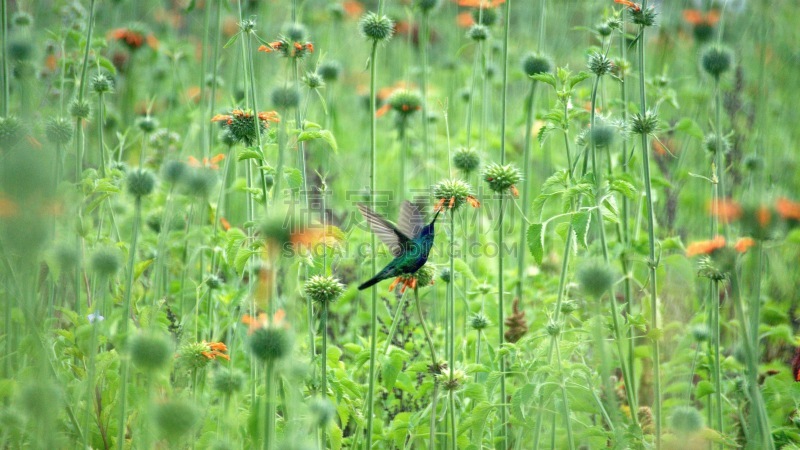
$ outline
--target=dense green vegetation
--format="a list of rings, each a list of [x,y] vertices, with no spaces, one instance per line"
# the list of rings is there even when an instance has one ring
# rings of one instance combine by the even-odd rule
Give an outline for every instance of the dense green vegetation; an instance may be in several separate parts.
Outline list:
[[[797,6],[793,1],[458,0],[348,1],[96,0],[2,1],[2,102],[0,116],[0,448],[381,448],[481,449],[712,448],[800,448],[799,245],[798,109],[789,107],[800,87]],[[426,263],[419,270],[357,289],[397,256],[393,267],[418,267],[428,223],[434,223],[435,240]]]

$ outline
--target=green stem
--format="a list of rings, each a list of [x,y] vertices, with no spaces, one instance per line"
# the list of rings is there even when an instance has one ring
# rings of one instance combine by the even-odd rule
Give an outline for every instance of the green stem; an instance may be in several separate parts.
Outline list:
[[[505,196],[500,193],[499,204],[498,231],[498,246],[500,254],[498,256],[498,308],[497,312],[498,320],[498,342],[497,347],[499,363],[500,381],[500,417],[501,429],[500,436],[501,448],[507,448],[507,424],[506,389],[505,374],[506,370],[505,357],[502,348],[504,340],[504,259],[502,254],[503,244],[504,202]]]
[[[136,197],[135,201],[131,243],[129,251],[128,272],[126,287],[123,303],[123,307],[122,322],[120,328],[120,334],[124,342],[128,340],[128,326],[131,314],[131,302],[133,282],[134,276],[139,223],[141,218],[141,197]],[[120,411],[118,423],[118,429],[117,444],[120,448],[124,446],[126,430],[126,401],[129,378],[129,361],[127,357],[123,357],[121,363],[120,370],[121,374],[120,395]]]
[[[649,269],[651,310],[650,325],[652,331],[658,330],[657,265],[655,247],[655,217],[653,203],[648,135],[643,133],[641,137],[642,158],[647,209],[648,233],[648,265]],[[654,401],[653,406],[655,433],[655,444],[656,450],[661,449],[662,427],[662,400],[660,370],[660,346],[659,337],[652,338],[651,357],[653,361],[654,389]],[[640,26],[638,41],[640,106],[641,114],[646,114],[645,65],[645,54],[644,50],[645,34],[645,26]],[[641,8],[647,8],[647,0],[643,0]]]
[[[8,57],[8,49],[6,44],[8,41],[8,9],[7,0],[2,0],[0,3],[0,19],[2,22],[0,25],[0,39],[4,44],[2,48],[2,74],[0,74],[2,77],[2,113],[3,117],[8,117],[9,113],[9,97],[10,93]]]
[[[428,330],[424,316],[421,308],[418,291],[418,287],[414,287],[414,295],[415,305],[419,320],[423,330],[431,354],[432,370],[435,370],[434,377],[434,390],[431,402],[430,424],[429,435],[429,450],[435,448],[436,409],[437,405],[439,385],[436,376],[439,371],[439,362],[436,356],[435,346]]]
[[[265,377],[266,389],[265,412],[265,434],[263,442],[263,446],[264,450],[271,450],[275,448],[275,422],[276,418],[275,409],[275,389],[274,368],[274,361],[266,361]]]
[[[366,448],[371,450],[373,439],[374,405],[375,378],[377,335],[378,322],[377,317],[377,286],[373,285],[371,289],[371,299],[370,352],[367,401],[367,415]],[[370,205],[373,211],[376,207],[375,195],[376,181],[376,160],[377,146],[376,123],[376,61],[378,45],[378,41],[373,41],[369,63],[370,63]],[[376,248],[377,250],[376,236],[372,232],[371,239],[371,273],[377,273]]]
[[[423,147],[424,165],[428,165],[430,156],[429,139],[428,106],[427,100],[428,68],[429,23],[429,14],[426,10],[422,16],[420,27],[420,35],[421,39],[420,43],[421,61],[422,68],[421,71],[422,121]],[[431,171],[426,170],[426,186],[431,186]]]
[[[454,210],[450,209],[450,236],[449,267],[451,278],[447,285],[448,323],[448,350],[449,380],[452,387],[455,371],[455,303],[454,292],[455,286],[452,274],[455,274],[454,268],[455,250],[455,217]],[[448,411],[450,430],[450,449],[456,449],[456,430],[454,400],[454,389],[450,388],[448,392],[450,406]]]
[[[536,81],[532,79],[530,87],[529,95],[527,96],[525,108],[526,112],[526,125],[523,152],[523,164],[522,169],[523,173],[522,188],[522,210],[523,216],[528,217],[530,206],[530,179],[533,171],[529,170],[531,154],[534,100],[536,89]],[[526,251],[520,251],[518,254],[517,269],[518,283],[516,291],[516,297],[522,300],[523,287],[525,276],[525,265]],[[524,226],[520,228],[519,243],[526,243],[526,230]]]

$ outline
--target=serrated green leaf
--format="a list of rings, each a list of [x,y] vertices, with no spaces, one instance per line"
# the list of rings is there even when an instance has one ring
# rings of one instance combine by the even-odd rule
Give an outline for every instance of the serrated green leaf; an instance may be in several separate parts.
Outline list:
[[[391,391],[399,374],[402,369],[405,358],[402,352],[394,351],[384,359],[382,366],[382,380],[385,388]]]
[[[263,154],[259,151],[257,147],[250,147],[242,150],[238,153],[237,157],[237,161],[242,161],[250,159],[263,160]]]
[[[574,86],[592,76],[587,72],[582,71],[571,76],[567,79],[567,85],[571,91]]]
[[[535,223],[530,225],[527,232],[527,241],[529,250],[538,264],[541,264],[543,260],[544,248],[544,234],[545,228],[544,224]]]
[[[534,75],[530,77],[531,79],[545,83],[550,85],[554,88],[558,87],[557,86],[557,81],[554,75],[550,73],[540,73]]]
[[[695,398],[699,400],[699,399],[711,394],[715,392],[713,384],[707,380],[700,380],[697,384],[695,391]]]
[[[704,139],[704,134],[701,127],[691,118],[685,117],[678,122],[674,127],[674,130],[679,131],[697,139],[702,140]]]
[[[284,168],[284,178],[287,182],[288,186],[291,190],[298,190],[302,188],[303,184],[303,177],[299,169],[293,168]]]
[[[532,384],[527,384],[513,393],[511,403],[511,412],[514,417],[521,422],[525,423],[525,412],[524,407],[533,403],[533,398],[536,390],[536,386]]]
[[[630,182],[620,179],[615,179],[610,182],[609,190],[619,193],[632,200],[635,200],[637,196],[637,192],[635,187]]]
[[[333,450],[341,450],[342,446],[343,436],[343,432],[334,421],[329,426],[328,432],[330,439],[330,448]]]
[[[588,231],[591,219],[591,215],[589,211],[579,211],[572,215],[571,222],[577,241],[585,248],[588,246],[586,238],[587,240]]]
[[[311,130],[305,130],[301,132],[298,136],[298,142],[301,142],[318,139],[321,139],[327,143],[331,147],[334,152],[338,151],[338,146],[334,136],[332,132],[328,130],[316,129]]]
[[[241,276],[243,272],[244,268],[247,264],[251,257],[258,254],[260,252],[241,246],[237,252],[234,262],[233,266],[237,273]]]

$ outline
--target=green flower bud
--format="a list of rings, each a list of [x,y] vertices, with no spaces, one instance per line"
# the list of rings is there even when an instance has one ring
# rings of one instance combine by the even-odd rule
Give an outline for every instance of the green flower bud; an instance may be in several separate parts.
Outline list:
[[[462,180],[454,179],[448,179],[437,183],[434,187],[434,197],[440,201],[444,201],[443,206],[449,209],[456,210],[468,200],[468,198],[472,198],[472,189],[470,185]],[[450,204],[452,199],[452,207]]]
[[[595,298],[599,298],[609,291],[614,281],[614,276],[612,270],[605,264],[599,261],[593,261],[585,262],[577,271],[577,278],[582,289],[585,293]]]
[[[457,149],[453,156],[453,165],[466,176],[474,172],[480,166],[480,157],[474,149],[464,147]]]
[[[160,334],[141,333],[131,338],[129,345],[131,360],[136,367],[145,372],[156,372],[166,367],[172,359],[173,355],[173,347],[171,342],[164,336]]]
[[[673,430],[682,435],[692,434],[701,430],[704,426],[704,420],[702,414],[695,408],[688,406],[679,406],[674,409],[670,417],[670,425]]]
[[[328,304],[336,301],[342,294],[344,290],[344,285],[335,278],[330,276],[326,276],[314,275],[305,283],[304,288],[305,295],[309,297],[314,303],[321,304]]]
[[[488,328],[491,324],[487,316],[480,312],[470,316],[469,321],[469,326],[476,331],[480,331]]]
[[[490,36],[489,30],[487,26],[476,23],[470,27],[466,34],[467,38],[477,42],[484,41],[488,40]]]
[[[249,342],[250,348],[256,358],[264,362],[271,362],[282,359],[290,354],[292,345],[292,338],[288,330],[282,327],[276,326],[267,326],[256,329],[250,336]]]
[[[91,110],[89,103],[85,100],[81,101],[75,98],[71,103],[69,109],[71,116],[78,119],[83,119],[85,120],[89,118]]]
[[[725,47],[719,47],[713,46],[705,49],[701,57],[701,63],[703,70],[718,80],[725,72],[729,71],[733,63],[733,54],[731,50]]]
[[[289,40],[297,42],[305,40],[308,35],[308,30],[306,26],[300,23],[293,22],[287,25],[286,30],[286,36]]]
[[[611,72],[613,67],[613,63],[605,54],[597,52],[593,52],[589,57],[588,62],[588,67],[590,71],[594,74],[599,77],[607,74]]]
[[[563,324],[555,322],[551,322],[546,325],[546,330],[549,336],[556,337],[561,334],[562,325]]]
[[[329,60],[320,64],[317,69],[317,73],[321,76],[324,81],[329,83],[334,82],[338,80],[341,74],[342,68],[341,63],[335,60]]]
[[[28,13],[23,11],[19,11],[14,13],[11,21],[14,26],[20,28],[30,27],[33,23],[33,17]]]
[[[324,83],[322,77],[319,73],[315,72],[307,72],[305,76],[303,77],[303,81],[309,89],[317,89],[324,86]]]
[[[388,102],[391,108],[403,117],[409,116],[422,108],[422,100],[420,95],[414,92],[403,90],[396,91],[389,97]]]
[[[360,28],[362,35],[366,38],[375,42],[384,42],[390,39],[394,32],[394,22],[385,15],[379,15],[373,12],[368,12],[360,19]]]
[[[90,89],[94,92],[98,94],[104,94],[113,92],[114,88],[114,82],[112,78],[105,73],[100,72],[94,75],[90,82]]]
[[[449,268],[443,268],[440,273],[440,278],[446,283],[450,283],[452,279],[452,274]]]
[[[493,25],[497,22],[499,17],[496,9],[492,8],[474,8],[472,11],[472,16],[475,23],[483,25],[489,27]]]
[[[322,428],[327,427],[334,419],[336,415],[336,410],[330,400],[317,397],[311,400],[309,407],[315,426]]]
[[[700,342],[704,342],[708,340],[710,336],[710,332],[709,328],[705,325],[695,325],[691,330],[691,334],[695,341]]]
[[[117,273],[121,265],[119,250],[114,247],[101,247],[94,252],[91,258],[90,264],[92,271],[93,271],[102,277],[110,277]]]
[[[639,25],[645,27],[653,26],[655,23],[655,19],[657,15],[654,6],[649,6],[646,8],[641,8],[636,9],[630,8],[632,21],[634,24]]]
[[[51,143],[64,146],[71,141],[73,134],[73,125],[68,119],[61,117],[54,117],[47,120],[45,124],[45,133],[47,138]]]
[[[553,67],[552,61],[546,56],[534,53],[528,53],[522,60],[522,68],[524,73],[529,76],[546,73],[550,73]]]
[[[137,199],[149,195],[154,190],[156,181],[155,177],[152,172],[146,169],[139,168],[129,171],[127,178],[128,192]]]
[[[612,145],[616,137],[617,131],[613,126],[607,124],[602,121],[596,121],[594,128],[589,129],[590,142],[593,142],[597,148],[606,148]]]
[[[235,369],[221,368],[213,372],[212,381],[212,385],[214,389],[224,395],[230,396],[237,392],[241,391],[244,386],[245,380],[244,374],[240,371]]]
[[[159,430],[159,435],[173,442],[179,441],[185,435],[192,431],[199,421],[200,415],[196,407],[192,404],[182,400],[171,400],[156,406],[153,419]]]
[[[185,173],[181,179],[184,188],[187,194],[200,198],[208,198],[218,183],[218,176],[216,171],[210,168],[199,167],[197,168],[192,168]]]
[[[441,0],[415,0],[415,5],[424,13],[428,13],[435,9],[439,7],[441,3]]]
[[[299,95],[296,88],[292,86],[288,86],[284,87],[279,87],[273,90],[271,98],[276,108],[281,109],[288,109],[297,107],[300,100]],[[252,122],[251,127],[252,129]]]
[[[163,180],[170,184],[175,184],[182,180],[189,168],[187,164],[181,161],[175,160],[171,160],[163,164],[161,174]]]
[[[454,391],[459,389],[468,380],[465,372],[459,369],[443,368],[440,374],[436,375],[436,379],[446,391]]]
[[[710,134],[705,137],[704,142],[704,148],[712,155],[717,153],[717,151],[721,150],[721,155],[726,155],[730,148],[730,144],[726,137],[722,136],[718,142],[716,134]]]
[[[147,134],[154,132],[158,127],[158,120],[148,115],[140,118],[136,121],[137,127],[142,131]]]
[[[643,115],[640,113],[636,113],[631,120],[630,125],[630,131],[635,134],[653,135],[659,129],[658,117],[654,111],[648,111]]]
[[[4,147],[11,148],[20,142],[24,136],[25,132],[25,128],[20,120],[14,116],[7,117],[0,117],[0,142],[2,142]]]

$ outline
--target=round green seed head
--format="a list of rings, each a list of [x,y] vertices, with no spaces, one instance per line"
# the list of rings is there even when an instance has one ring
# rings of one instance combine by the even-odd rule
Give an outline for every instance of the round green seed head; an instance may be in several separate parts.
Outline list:
[[[730,148],[730,144],[728,140],[723,136],[718,141],[716,134],[713,133],[706,136],[704,140],[704,146],[705,150],[711,154],[715,154],[720,150],[722,155],[726,155]]]
[[[487,26],[475,23],[477,24],[472,25],[467,32],[467,38],[477,42],[484,41],[488,40],[490,35],[489,30]]]
[[[0,142],[2,142],[3,146],[9,148],[13,147],[21,141],[25,133],[25,128],[21,120],[14,116],[7,117],[0,117]]]
[[[92,254],[90,265],[92,271],[103,277],[110,277],[117,273],[121,265],[119,250],[113,247],[101,247]]]
[[[477,170],[480,165],[480,157],[475,149],[463,147],[456,150],[453,156],[453,163],[455,167],[465,175],[468,175]]]
[[[45,133],[47,138],[51,143],[59,145],[65,145],[70,142],[73,136],[73,124],[67,119],[63,117],[54,117],[47,120],[45,124]]]
[[[718,80],[725,72],[729,71],[733,63],[733,54],[731,50],[726,47],[721,47],[713,46],[708,48],[702,53],[701,60],[701,65],[704,71]]]
[[[683,435],[690,434],[701,430],[704,426],[704,420],[702,414],[695,408],[688,406],[680,406],[675,408],[670,416],[669,422],[672,429],[678,433]]]
[[[161,174],[163,180],[170,184],[179,183],[185,175],[189,169],[189,166],[184,162],[177,160],[170,160],[163,164]]]
[[[552,61],[546,56],[534,53],[528,53],[522,60],[521,64],[524,73],[529,76],[551,72],[553,65]]]
[[[467,197],[472,196],[472,187],[467,183],[458,179],[448,179],[437,183],[434,187],[434,197],[438,200],[444,200],[444,205],[448,208],[450,208],[450,202],[452,198],[453,200],[452,210],[456,210],[467,201]]]
[[[394,30],[394,22],[385,15],[379,15],[373,12],[368,12],[360,19],[360,29],[363,36],[375,42],[383,42],[388,40],[393,36]]]
[[[75,98],[71,103],[69,109],[71,116],[75,118],[82,119],[88,119],[90,115],[91,109],[89,102],[85,100],[81,101]]]
[[[586,262],[579,267],[577,273],[577,278],[580,286],[585,293],[595,298],[599,298],[609,291],[614,281],[614,276],[612,270],[605,264],[599,261],[592,261]]]
[[[257,328],[250,336],[249,341],[250,348],[256,358],[264,362],[273,362],[284,358],[291,353],[292,342],[292,338],[288,330],[281,327],[273,326]]]
[[[484,169],[482,178],[488,183],[489,187],[492,191],[500,193],[508,191],[513,186],[519,183],[522,178],[520,171],[512,164],[501,165],[493,162]]]
[[[23,11],[19,11],[14,13],[11,21],[14,26],[19,28],[30,27],[33,23],[33,17],[28,13]]]
[[[140,117],[136,122],[137,127],[142,131],[148,134],[153,132],[157,129],[159,124],[157,119],[148,115],[149,116]]]
[[[136,367],[145,372],[153,372],[158,371],[166,367],[172,359],[173,355],[173,345],[166,337],[160,334],[142,333],[131,338],[129,345],[131,360]]]
[[[225,395],[231,395],[242,390],[245,380],[244,374],[240,371],[235,369],[221,368],[213,372],[212,381],[212,385],[215,390]]]
[[[589,136],[594,145],[599,148],[605,148],[612,145],[616,137],[617,131],[613,126],[597,121],[594,128],[590,129]]]
[[[286,28],[286,36],[289,40],[297,42],[304,41],[308,35],[308,30],[306,26],[300,23],[293,22],[287,25]]]
[[[418,93],[405,90],[400,90],[393,93],[388,100],[390,107],[402,116],[409,116],[422,108],[422,98]]]
[[[129,193],[136,198],[144,197],[152,193],[155,187],[156,179],[152,172],[146,169],[138,168],[128,172],[127,180],[128,190]]]
[[[491,323],[488,318],[485,314],[479,312],[470,316],[469,321],[469,326],[473,329],[479,331],[483,330],[489,327]]]
[[[593,52],[589,57],[588,62],[588,67],[591,72],[597,76],[602,76],[610,73],[613,67],[613,63],[605,54],[597,52]]]
[[[272,91],[271,98],[276,109],[288,109],[297,107],[300,100],[297,90],[294,86],[287,86],[285,87],[278,87]]]
[[[489,27],[493,25],[498,21],[499,17],[498,12],[493,8],[474,8],[472,11],[472,17],[475,23],[483,25]]]
[[[328,426],[334,419],[336,415],[336,410],[330,400],[316,397],[309,403],[309,409],[315,426],[322,428]]]
[[[192,431],[197,424],[200,418],[200,414],[196,407],[192,404],[182,400],[172,400],[156,406],[154,413],[154,420],[158,428],[160,436],[174,442],[178,441],[185,435]]]
[[[338,80],[341,74],[342,68],[341,63],[335,60],[327,60],[319,65],[317,72],[322,78],[326,82],[333,82]]]
[[[303,81],[309,89],[317,89],[324,86],[324,82],[322,77],[319,73],[315,72],[307,72],[303,79]]]
[[[206,198],[212,193],[218,182],[218,175],[216,171],[210,168],[198,167],[200,168],[190,168],[183,176],[181,180],[184,188],[187,194],[200,198]]]
[[[652,111],[648,111],[643,115],[640,113],[636,113],[631,119],[629,127],[631,133],[636,134],[652,135],[659,129],[658,116]]]
[[[114,82],[112,78],[105,73],[100,72],[94,75],[90,82],[90,89],[94,92],[98,94],[103,94],[112,92],[114,88]]]

